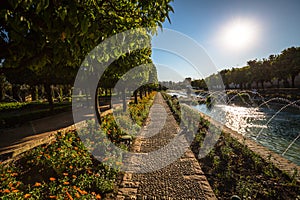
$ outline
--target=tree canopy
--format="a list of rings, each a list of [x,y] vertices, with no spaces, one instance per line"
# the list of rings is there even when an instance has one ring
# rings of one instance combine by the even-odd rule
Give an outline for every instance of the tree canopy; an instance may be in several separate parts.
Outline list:
[[[233,87],[237,87],[241,89],[250,89],[255,82],[256,88],[260,88],[264,89],[265,83],[270,82],[273,87],[274,82],[277,82],[276,87],[280,87],[279,83],[282,82],[283,87],[295,87],[295,80],[296,76],[300,74],[300,47],[292,47],[285,49],[278,55],[271,55],[267,58],[260,60],[256,59],[247,61],[248,65],[240,68],[225,69],[219,72],[223,80],[225,87],[230,89],[230,85],[235,85]],[[214,74],[205,79],[205,82],[210,82],[218,77]],[[290,80],[291,84],[290,86],[288,80]]]
[[[113,0],[109,1],[103,0],[87,0],[83,1],[73,0],[69,1],[47,0],[36,1],[32,0],[2,0],[0,7],[0,59],[2,63],[1,71],[11,77],[12,81],[28,84],[46,84],[44,85],[67,83],[73,83],[76,73],[87,54],[99,44],[107,38],[117,33],[136,28],[145,27],[162,27],[162,23],[167,19],[169,20],[169,13],[174,11],[170,4],[171,0]],[[145,50],[121,58],[113,65],[115,74],[108,76],[112,79],[119,77],[118,73],[122,74],[124,71],[133,66],[127,63],[135,60],[134,64],[138,63],[138,59],[150,59],[151,54]],[[22,78],[12,78],[17,74],[23,75],[28,74]],[[148,29],[150,30],[147,34],[155,34],[155,29]],[[103,59],[107,59],[110,55],[103,55]]]

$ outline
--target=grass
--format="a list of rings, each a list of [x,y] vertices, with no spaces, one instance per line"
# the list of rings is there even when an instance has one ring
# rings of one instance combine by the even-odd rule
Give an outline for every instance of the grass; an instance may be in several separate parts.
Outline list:
[[[109,151],[100,154],[96,151],[100,151],[105,147],[114,144],[123,149],[128,149],[128,145],[123,144],[121,138],[128,133],[119,128],[117,121],[111,113],[102,118],[101,129],[97,129],[93,121],[88,121],[86,127],[77,132],[71,131],[64,134],[58,133],[55,141],[48,145],[42,145],[26,152],[21,159],[17,160],[6,165],[0,163],[0,199],[98,199],[105,198],[108,194],[113,192],[117,184],[118,168],[122,163],[122,155],[117,155],[117,152]],[[130,104],[130,115],[122,118],[122,123],[129,127],[132,122],[130,116],[134,119],[136,123],[141,124],[148,114],[153,101],[155,93],[153,93],[136,104]],[[109,164],[103,164],[99,159],[105,162]]]

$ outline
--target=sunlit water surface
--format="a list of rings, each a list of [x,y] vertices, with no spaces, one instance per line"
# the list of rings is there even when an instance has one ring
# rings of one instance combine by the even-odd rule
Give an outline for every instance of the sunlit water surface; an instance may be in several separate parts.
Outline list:
[[[283,156],[293,162],[300,166],[300,138],[296,139],[300,133],[300,111],[297,109],[286,109],[278,113],[276,112],[281,108],[280,106],[258,107],[257,108],[232,105],[217,105],[212,108],[214,109],[208,109],[205,104],[201,104],[194,107],[201,112],[214,118],[214,112],[223,112],[225,119],[223,123],[228,127],[247,137],[254,139],[262,145],[279,154],[285,153]],[[294,140],[293,145],[285,152],[288,147]]]

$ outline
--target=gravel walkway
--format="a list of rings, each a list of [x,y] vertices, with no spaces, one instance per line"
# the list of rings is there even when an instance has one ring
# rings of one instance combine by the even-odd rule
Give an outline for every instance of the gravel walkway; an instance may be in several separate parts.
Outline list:
[[[188,148],[184,154],[175,161],[163,168],[152,172],[138,174],[126,172],[118,189],[118,194],[117,199],[197,199],[216,199],[214,194],[192,151]],[[149,115],[147,126],[145,126],[142,133],[135,141],[132,146],[132,151],[139,153],[149,153],[164,147],[176,136],[179,131],[179,128],[169,108],[160,93],[158,93],[155,99]],[[167,158],[158,158],[158,162],[170,159],[166,157]]]

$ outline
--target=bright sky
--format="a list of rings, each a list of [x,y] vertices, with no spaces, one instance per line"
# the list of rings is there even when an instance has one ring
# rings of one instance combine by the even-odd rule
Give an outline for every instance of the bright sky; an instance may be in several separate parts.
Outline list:
[[[205,51],[215,65],[215,69],[211,69],[211,73],[222,69],[236,67],[244,67],[249,60],[266,58],[272,54],[278,54],[284,49],[293,46],[300,46],[300,0],[208,0],[175,0],[172,5],[176,13],[170,15],[172,23],[164,22],[164,28],[171,29],[182,33],[195,40],[204,51],[199,53],[199,57],[205,57],[204,53]],[[159,80],[172,80],[177,81],[182,80],[186,77],[191,77],[195,79],[203,78],[208,75],[204,73],[198,73],[190,63],[179,55],[175,55],[169,52],[153,49],[153,61],[163,67],[158,67]],[[178,41],[173,41],[177,46],[185,48],[186,42]],[[198,70],[203,71],[205,66],[198,64],[204,68]],[[154,44],[156,39],[153,38]],[[194,54],[197,52],[190,52]]]

